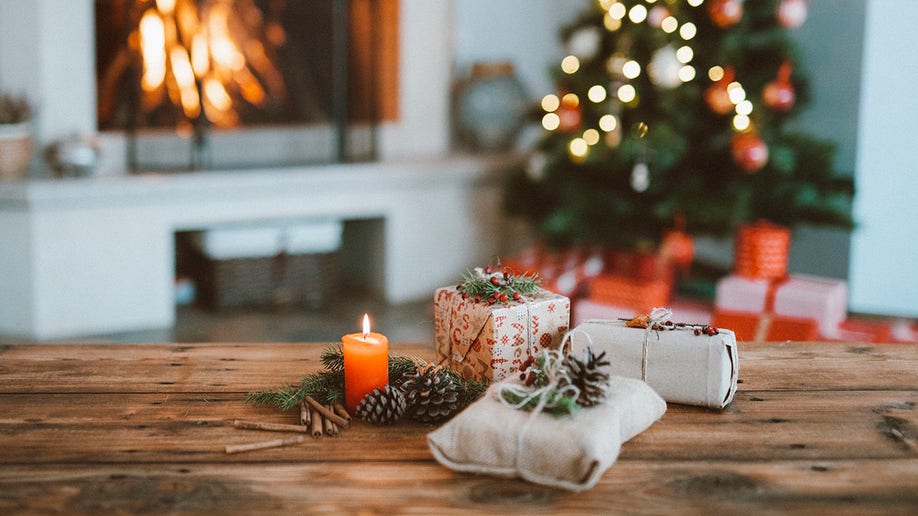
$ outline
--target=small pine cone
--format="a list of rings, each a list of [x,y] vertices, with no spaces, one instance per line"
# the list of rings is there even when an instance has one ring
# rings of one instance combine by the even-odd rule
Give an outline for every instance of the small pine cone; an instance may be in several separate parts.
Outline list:
[[[377,387],[363,398],[356,408],[356,415],[366,421],[377,424],[391,424],[398,420],[406,412],[406,401],[404,395],[399,389],[387,385],[384,387]]]
[[[419,366],[414,374],[406,374],[406,378],[401,387],[405,395],[411,417],[416,420],[426,423],[435,423],[450,417],[459,407],[458,395],[459,388],[446,372],[439,366],[428,364],[424,366]]]
[[[605,357],[605,351],[597,356],[593,354],[591,348],[587,347],[584,352],[582,360],[570,355],[564,359],[563,366],[567,369],[570,383],[578,388],[580,393],[576,402],[584,407],[594,406],[605,400],[608,383],[610,375],[607,369],[610,363]]]

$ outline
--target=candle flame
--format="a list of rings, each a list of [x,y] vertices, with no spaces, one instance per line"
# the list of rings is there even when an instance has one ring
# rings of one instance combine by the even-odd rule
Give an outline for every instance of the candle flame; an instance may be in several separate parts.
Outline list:
[[[365,314],[363,320],[363,336],[364,338],[368,337],[368,336],[370,332],[370,324],[368,316],[368,314]]]

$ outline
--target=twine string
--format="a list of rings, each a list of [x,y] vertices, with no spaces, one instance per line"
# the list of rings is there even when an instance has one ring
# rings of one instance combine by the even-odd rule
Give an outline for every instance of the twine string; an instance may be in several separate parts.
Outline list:
[[[656,326],[664,323],[671,318],[672,312],[667,308],[654,307],[649,314],[649,320],[644,335],[642,345],[641,380],[646,382],[646,375],[648,359],[649,343],[650,336]]]

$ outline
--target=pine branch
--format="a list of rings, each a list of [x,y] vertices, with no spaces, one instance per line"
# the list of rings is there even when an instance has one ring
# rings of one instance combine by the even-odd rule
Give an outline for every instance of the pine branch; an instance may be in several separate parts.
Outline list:
[[[324,350],[321,356],[321,361],[328,370],[335,371],[342,371],[344,367],[344,362],[343,351],[340,345],[336,344],[332,344]]]

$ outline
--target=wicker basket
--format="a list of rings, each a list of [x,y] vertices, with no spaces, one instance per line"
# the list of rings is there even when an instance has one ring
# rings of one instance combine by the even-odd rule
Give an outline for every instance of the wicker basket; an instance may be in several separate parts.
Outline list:
[[[9,180],[15,180],[24,178],[32,156],[33,144],[28,124],[23,123],[19,124],[12,124],[0,125],[0,179]]]
[[[338,283],[340,273],[339,252],[305,254],[282,254],[272,257],[226,259],[212,259],[200,253],[195,256],[191,273],[197,285],[198,301],[201,306],[213,310],[222,310],[247,307],[252,308],[263,308],[283,306],[304,306],[311,309],[321,308],[327,304]]]

